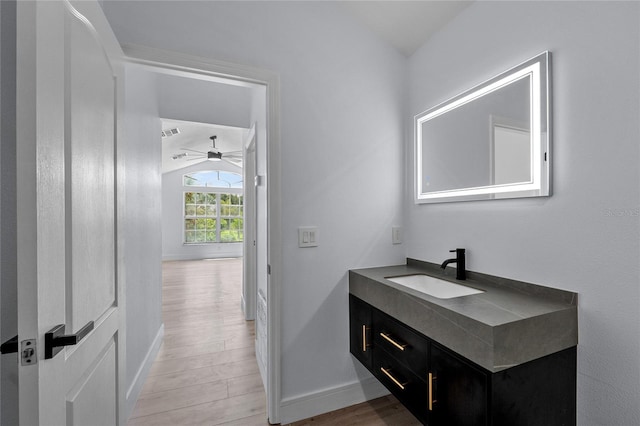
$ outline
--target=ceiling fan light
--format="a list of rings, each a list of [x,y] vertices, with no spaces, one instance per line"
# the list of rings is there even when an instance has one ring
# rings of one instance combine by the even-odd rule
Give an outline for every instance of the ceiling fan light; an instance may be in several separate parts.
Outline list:
[[[222,158],[222,153],[218,152],[209,151],[207,154],[207,159],[210,161],[220,161]]]

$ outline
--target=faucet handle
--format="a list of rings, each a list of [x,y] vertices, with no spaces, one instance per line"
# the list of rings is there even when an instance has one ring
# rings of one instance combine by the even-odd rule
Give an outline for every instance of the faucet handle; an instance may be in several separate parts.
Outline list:
[[[463,254],[465,251],[465,249],[463,248],[459,248],[450,250],[448,251],[452,253],[454,252],[457,252],[461,251]]]

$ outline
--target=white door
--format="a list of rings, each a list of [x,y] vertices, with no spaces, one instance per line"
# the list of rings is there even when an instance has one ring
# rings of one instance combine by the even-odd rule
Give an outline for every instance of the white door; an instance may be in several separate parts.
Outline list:
[[[257,278],[256,270],[257,252],[256,229],[256,188],[257,184],[256,177],[256,144],[255,127],[253,127],[249,136],[244,155],[244,174],[243,178],[244,182],[244,244],[243,265],[244,269],[243,274],[243,307],[245,320],[255,320],[256,314]]]
[[[119,78],[119,48],[98,3],[88,1],[70,2],[58,1],[18,2],[17,31],[17,132],[18,332],[22,350],[37,347],[34,357],[22,360],[19,370],[20,425],[113,425],[123,422],[123,408],[121,344],[125,340],[119,330],[123,329],[122,290],[119,286],[117,265],[116,160]],[[52,354],[46,354],[45,333],[64,324],[64,335],[77,335],[78,344],[55,347]],[[63,338],[53,339],[54,344],[64,343]]]

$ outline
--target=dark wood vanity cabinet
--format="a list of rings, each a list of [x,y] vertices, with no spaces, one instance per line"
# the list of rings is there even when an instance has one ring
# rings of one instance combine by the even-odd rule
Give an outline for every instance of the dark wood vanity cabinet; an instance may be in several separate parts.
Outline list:
[[[489,374],[477,368],[462,358],[433,342],[430,348],[430,365],[429,369],[432,375],[433,399],[430,424],[438,425],[483,426],[489,424],[488,408]]]
[[[576,425],[575,405],[576,395],[576,351],[575,347],[495,373],[486,370],[350,294],[349,299],[350,313],[351,353],[375,375],[423,424],[437,426],[461,426]]]
[[[370,370],[372,369],[372,351],[373,347],[371,337],[371,325],[372,321],[371,314],[373,309],[370,305],[355,297],[350,295],[349,300],[350,330],[350,351],[362,364]]]

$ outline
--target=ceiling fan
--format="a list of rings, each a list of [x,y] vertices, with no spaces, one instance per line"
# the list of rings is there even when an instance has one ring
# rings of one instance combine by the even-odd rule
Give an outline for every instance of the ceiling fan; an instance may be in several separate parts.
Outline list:
[[[214,135],[209,138],[212,142],[212,149],[206,152],[185,148],[181,148],[181,150],[193,152],[199,154],[195,156],[187,153],[177,154],[171,157],[175,159],[187,157],[186,161],[192,161],[205,159],[211,161],[224,161],[237,166],[242,166],[242,151],[223,152],[216,148],[215,143],[218,136]]]

